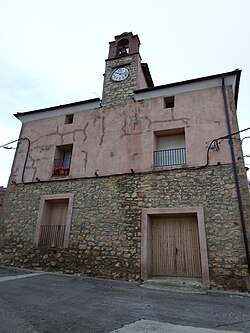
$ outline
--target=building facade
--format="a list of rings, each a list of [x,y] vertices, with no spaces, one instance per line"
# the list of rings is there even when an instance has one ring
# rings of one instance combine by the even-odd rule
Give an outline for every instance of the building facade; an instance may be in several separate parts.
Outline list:
[[[162,276],[200,279],[205,287],[244,290],[248,289],[249,267],[249,194],[238,131],[236,112],[240,75],[239,69],[231,72],[155,87],[147,64],[141,62],[139,51],[140,42],[138,36],[131,33],[124,33],[111,42],[105,69],[102,100],[94,99],[14,115],[22,122],[20,138],[7,191],[2,222],[4,226],[2,254],[3,264],[120,279],[142,280]]]

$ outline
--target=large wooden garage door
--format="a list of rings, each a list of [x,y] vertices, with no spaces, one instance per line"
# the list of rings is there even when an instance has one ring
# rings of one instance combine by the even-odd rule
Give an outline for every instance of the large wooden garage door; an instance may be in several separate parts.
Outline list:
[[[196,216],[188,215],[176,216],[168,216],[156,217],[152,217],[152,276],[174,276],[197,277],[201,277],[201,271],[200,256],[197,219]]]

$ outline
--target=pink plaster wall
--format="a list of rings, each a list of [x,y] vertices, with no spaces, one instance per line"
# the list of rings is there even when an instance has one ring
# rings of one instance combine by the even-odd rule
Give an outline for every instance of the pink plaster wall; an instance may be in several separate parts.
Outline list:
[[[37,176],[40,180],[50,180],[51,178],[56,145],[73,144],[73,153],[69,177],[85,177],[94,176],[96,171],[100,176],[107,175],[126,173],[132,169],[136,172],[153,170],[153,153],[155,142],[154,132],[167,130],[184,128],[185,136],[188,166],[200,166],[206,164],[207,147],[210,141],[218,137],[227,135],[227,128],[221,88],[212,88],[204,90],[175,94],[175,108],[164,109],[163,97],[154,98],[138,102],[131,102],[121,106],[109,106],[75,113],[73,124],[64,125],[65,115],[52,117],[23,124],[22,136],[30,139],[31,143],[29,155],[24,175],[24,182],[35,181]],[[28,145],[25,139],[19,145],[13,169],[12,179],[21,183],[24,162]],[[228,141],[223,141],[219,151],[210,151],[210,164],[225,163],[231,163]],[[161,167],[165,169],[170,167]]]

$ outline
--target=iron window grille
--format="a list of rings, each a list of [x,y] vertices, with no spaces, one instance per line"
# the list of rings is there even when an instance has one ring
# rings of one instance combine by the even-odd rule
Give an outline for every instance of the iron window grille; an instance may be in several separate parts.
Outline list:
[[[154,151],[154,165],[155,167],[166,166],[181,165],[186,164],[186,148],[180,148],[176,149],[172,149],[164,150]]]

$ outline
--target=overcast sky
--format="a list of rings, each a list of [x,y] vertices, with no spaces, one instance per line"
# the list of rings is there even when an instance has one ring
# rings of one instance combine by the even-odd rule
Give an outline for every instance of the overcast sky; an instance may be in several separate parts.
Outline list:
[[[0,106],[1,110],[0,133],[0,145],[18,139],[21,124],[12,114],[94,98],[102,95],[103,74],[108,53],[109,42],[116,36],[126,31],[139,35],[141,43],[140,53],[143,61],[148,63],[155,86],[230,71],[237,68],[242,69],[238,107],[239,129],[250,127],[250,104],[249,100],[250,90],[250,0],[244,0],[170,0],[85,0],[0,0]],[[6,187],[15,150],[0,149],[0,185]],[[250,139],[243,142],[244,154],[250,154]],[[250,130],[243,135],[250,136]],[[250,164],[250,157],[245,162]]]

